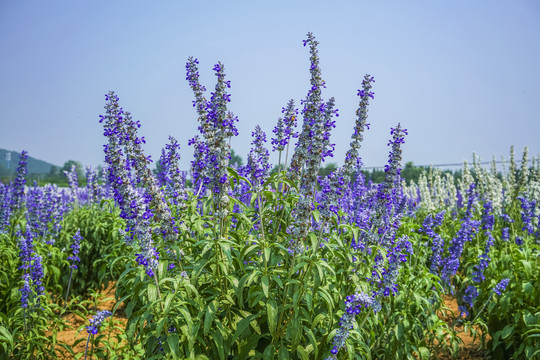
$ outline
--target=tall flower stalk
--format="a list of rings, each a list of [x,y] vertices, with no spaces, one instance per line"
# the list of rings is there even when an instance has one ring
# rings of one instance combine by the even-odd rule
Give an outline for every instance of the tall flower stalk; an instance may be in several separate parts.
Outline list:
[[[19,290],[21,293],[21,306],[23,309],[23,314],[25,326],[25,331],[29,331],[29,327],[27,323],[27,311],[31,312],[38,309],[41,297],[44,293],[43,279],[44,273],[42,262],[42,257],[37,254],[34,249],[34,236],[28,227],[26,227],[25,233],[18,232],[17,236],[19,239],[19,254],[22,265],[18,268],[23,271],[22,277],[23,281],[23,286]]]
[[[193,105],[196,109],[199,116],[199,131],[205,140],[194,137],[189,143],[195,147],[196,154],[192,170],[196,186],[203,190],[207,188],[211,190],[215,207],[214,211],[219,221],[221,234],[224,229],[224,221],[228,214],[229,199],[228,195],[229,189],[228,172],[227,168],[230,157],[230,138],[238,134],[235,124],[238,120],[236,116],[226,108],[231,96],[227,92],[231,82],[225,80],[224,65],[220,62],[213,67],[217,80],[215,88],[208,102],[204,96],[205,87],[199,83],[198,60],[190,57],[186,66],[187,74],[186,78],[195,95]]]
[[[83,239],[80,233],[80,229],[77,229],[77,231],[73,237],[73,243],[69,246],[72,250],[72,254],[66,260],[71,261],[70,270],[70,274],[68,283],[68,287],[66,293],[65,303],[64,307],[67,305],[72,277],[74,269],[77,269],[77,263],[80,262],[80,258],[78,256],[80,249],[80,243]]]
[[[337,110],[334,109],[334,98],[325,103],[320,94],[325,86],[319,66],[319,60],[317,47],[318,43],[312,33],[308,33],[303,46],[310,45],[310,60],[311,86],[305,99],[302,103],[304,106],[302,111],[303,119],[303,126],[291,163],[288,175],[295,181],[299,181],[299,198],[296,208],[296,212],[292,232],[292,238],[289,245],[289,252],[294,255],[304,251],[304,244],[310,229],[312,212],[314,204],[318,173],[322,160],[332,154],[333,146],[329,141],[330,131],[334,126],[333,115],[337,115]]]
[[[146,272],[150,277],[154,277],[154,271],[157,267],[159,256],[153,243],[150,221],[154,214],[150,207],[151,195],[146,192],[142,192],[135,188],[133,178],[129,170],[134,166],[144,166],[136,163],[136,157],[127,158],[123,156],[125,151],[122,147],[134,146],[129,142],[133,140],[126,129],[126,122],[133,126],[130,116],[118,104],[118,97],[111,91],[106,96],[107,103],[105,107],[106,115],[100,116],[100,122],[104,124],[104,135],[108,137],[109,142],[104,147],[106,161],[109,165],[108,170],[109,183],[112,184],[115,199],[121,210],[120,216],[126,220],[125,237],[127,243],[132,244],[134,239],[137,239],[141,251],[137,255],[136,259],[139,264],[145,266]],[[133,135],[133,129],[128,132]],[[131,154],[136,153],[132,149]]]
[[[99,328],[104,320],[108,317],[112,316],[112,313],[108,310],[101,310],[97,312],[95,317],[90,319],[89,321],[91,325],[86,326],[86,329],[88,334],[87,341],[85,349],[85,355],[84,359],[86,360],[87,355],[88,351],[88,347],[89,341],[91,336],[97,335],[99,331]],[[90,353],[90,358],[91,356],[92,350]]]
[[[283,118],[279,118],[276,126],[272,132],[277,136],[271,139],[271,143],[273,146],[273,151],[279,151],[278,170],[281,170],[281,160],[282,152],[286,149],[283,168],[286,170],[288,158],[288,154],[291,138],[298,138],[298,132],[295,131],[297,120],[298,110],[294,106],[294,101],[292,98],[288,103],[286,108],[282,108]]]
[[[15,178],[13,182],[11,200],[11,211],[14,212],[18,210],[22,209],[24,202],[24,197],[26,180],[27,172],[27,164],[28,154],[26,150],[22,150],[20,156]]]

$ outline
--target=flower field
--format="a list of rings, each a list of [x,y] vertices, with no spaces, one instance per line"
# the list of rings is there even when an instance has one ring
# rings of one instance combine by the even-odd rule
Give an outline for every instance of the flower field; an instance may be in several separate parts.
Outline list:
[[[229,166],[231,137],[238,136],[236,116],[226,108],[230,98],[224,64],[215,64],[216,86],[208,99],[199,78],[198,59],[188,58],[185,76],[193,92],[200,133],[188,141],[195,155],[188,173],[179,169],[180,144],[171,136],[154,168],[144,152],[143,125],[121,106],[119,96],[112,91],[105,95],[105,110],[98,120],[103,125],[105,166],[98,171],[87,168],[86,185],[80,186],[75,169],[67,174],[70,188],[26,184],[26,152],[22,151],[15,180],[0,185],[0,359],[416,359],[459,358],[464,333],[473,339],[486,359],[540,359],[540,158],[529,160],[526,148],[519,163],[512,149],[507,169],[465,163],[459,180],[434,169],[423,174],[417,184],[406,184],[400,177],[401,155],[407,132],[399,123],[389,131],[389,157],[383,183],[374,183],[362,176],[361,143],[368,130],[368,106],[374,98],[374,77],[366,75],[358,92],[359,103],[348,152],[338,168],[328,176],[319,176],[319,168],[335,149],[329,138],[338,113],[333,97],[325,100],[316,40],[310,32],[303,44],[309,51],[311,81],[298,109],[294,99],[286,103],[270,140],[258,125],[252,132],[252,147],[245,166]],[[274,171],[270,171],[268,144],[280,155]],[[451,314],[447,301],[457,301],[458,310]]]

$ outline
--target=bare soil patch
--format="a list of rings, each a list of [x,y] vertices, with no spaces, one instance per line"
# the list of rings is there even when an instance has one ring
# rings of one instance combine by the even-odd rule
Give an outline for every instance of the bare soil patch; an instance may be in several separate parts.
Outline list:
[[[115,283],[109,283],[109,286],[100,290],[99,300],[97,306],[89,305],[86,310],[91,314],[88,318],[83,318],[74,313],[68,313],[63,318],[68,326],[64,330],[57,332],[57,339],[58,343],[63,343],[71,346],[75,354],[84,354],[86,347],[86,342],[88,335],[85,326],[90,324],[88,319],[95,315],[96,311],[101,310],[112,310],[116,302],[114,294],[115,290]],[[71,354],[60,346],[57,346],[56,352],[59,359],[65,360],[74,358]],[[125,325],[127,324],[127,318],[124,316],[121,305],[113,317],[114,321],[118,321]],[[80,339],[81,341],[77,343]]]
[[[480,336],[472,337],[468,331],[467,333],[459,320],[461,317],[457,301],[454,297],[447,295],[445,297],[445,306],[451,311],[448,311],[444,314],[438,314],[440,318],[447,322],[450,326],[454,326],[458,332],[458,336],[462,341],[459,352],[458,359],[469,360],[486,360],[491,358],[488,356],[486,351],[481,349],[481,341],[479,337]],[[450,354],[437,354],[437,359],[448,360],[453,359]],[[481,335],[482,331],[479,327],[473,328]],[[490,340],[489,334],[487,336],[486,342]]]

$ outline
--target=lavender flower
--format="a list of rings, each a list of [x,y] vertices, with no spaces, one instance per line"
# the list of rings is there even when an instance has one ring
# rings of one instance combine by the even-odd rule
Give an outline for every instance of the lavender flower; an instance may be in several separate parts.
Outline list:
[[[9,231],[10,222],[12,211],[10,204],[11,204],[11,189],[8,185],[0,183],[0,234],[5,233]]]
[[[345,312],[340,321],[340,327],[334,337],[333,342],[334,347],[331,349],[332,356],[326,359],[329,360],[335,360],[337,354],[341,348],[345,347],[347,338],[349,337],[349,332],[353,327],[356,315],[360,314],[363,309],[373,308],[376,313],[380,308],[380,304],[372,297],[362,292],[352,295],[348,296],[345,301]]]
[[[180,154],[180,146],[175,138],[169,135],[169,142],[163,150],[160,160],[160,173],[158,173],[158,179],[160,179],[161,186],[165,186],[165,192],[175,205],[183,207],[185,206],[184,200],[187,200],[187,194],[185,188],[185,174],[182,173],[179,168]]]
[[[434,219],[430,214],[424,221],[422,227],[419,231],[424,232],[432,241],[432,255],[431,259],[430,272],[434,274],[438,274],[441,263],[441,257],[444,250],[444,239],[437,233],[432,229],[435,227],[441,225],[444,217],[445,211],[443,210],[437,214]]]
[[[227,108],[227,104],[231,100],[225,89],[230,88],[230,81],[225,81],[224,67],[222,63],[216,64],[213,69],[216,73],[217,83],[209,101],[207,101],[203,95],[205,88],[199,84],[199,76],[197,67],[198,61],[190,57],[186,66],[187,72],[187,78],[195,96],[194,104],[199,115],[199,130],[204,137],[204,144],[197,138],[191,139],[190,144],[194,144],[197,150],[202,150],[202,156],[197,158],[194,164],[193,172],[197,186],[202,187],[209,187],[213,193],[218,216],[221,220],[228,214],[228,195],[229,185],[227,168],[230,157],[230,148],[228,139],[239,134],[234,124],[239,120]]]
[[[500,216],[502,220],[508,223],[513,223],[515,222],[509,215],[505,214],[501,214],[501,216]]]
[[[345,195],[347,184],[346,175],[344,175],[342,169],[340,168],[326,177],[319,177],[319,184],[321,188],[317,201],[318,203],[317,208],[320,214],[320,225],[323,229],[328,227],[331,217],[338,214],[339,208],[339,198]]]
[[[295,127],[296,127],[298,110],[294,108],[294,101],[292,98],[288,103],[286,108],[282,108],[282,113],[284,113],[284,118],[279,118],[278,123],[272,132],[277,136],[274,138],[272,138],[271,143],[273,146],[273,151],[277,151],[282,152],[286,146],[288,147],[291,138],[298,138],[298,133],[294,131]]]
[[[509,232],[509,228],[507,227],[501,229],[501,239],[504,241],[508,241],[510,237]]]
[[[349,149],[346,155],[345,163],[344,165],[346,172],[350,172],[354,168],[361,166],[361,161],[358,152],[360,145],[363,140],[363,134],[365,128],[369,129],[370,124],[366,122],[368,110],[369,100],[374,94],[371,90],[374,79],[370,74],[365,74],[362,85],[362,89],[357,92],[361,100],[358,108],[356,112],[357,118]]]
[[[93,170],[90,166],[86,166],[86,176],[87,184],[86,188],[88,196],[88,203],[90,204],[98,200],[99,198],[99,184],[97,178],[97,174],[95,170]]]
[[[397,293],[398,289],[397,279],[399,275],[399,269],[402,262],[406,262],[407,258],[407,254],[412,254],[413,252],[412,245],[407,236],[403,236],[396,240],[394,245],[389,247],[387,254],[388,262],[387,266],[382,269],[380,277],[376,271],[373,271],[373,275],[378,278],[376,286],[379,290],[374,293],[379,296],[385,296],[394,295]],[[383,260],[380,256],[376,258]]]
[[[25,308],[29,308],[29,300],[31,295],[35,293],[37,297],[36,304],[38,304],[40,300],[39,296],[44,293],[44,289],[42,281],[44,275],[41,256],[37,255],[34,250],[33,240],[33,236],[28,227],[27,227],[24,235],[18,232],[20,254],[22,265],[18,268],[24,271],[22,276],[24,284],[20,290],[22,295],[21,298],[21,307]]]
[[[379,185],[375,197],[375,202],[371,210],[373,213],[371,217],[370,228],[368,234],[368,242],[381,244],[385,246],[390,246],[394,238],[402,216],[406,199],[400,195],[399,186],[399,181],[401,154],[401,144],[404,143],[404,136],[408,132],[399,125],[395,129],[391,128],[391,134],[394,138],[387,144],[393,147],[389,154],[389,163],[385,168],[386,177],[383,183]]]
[[[41,236],[45,243],[50,244],[54,244],[56,236],[61,229],[63,216],[70,208],[71,202],[65,203],[61,192],[56,185],[48,184],[41,188],[36,186],[29,189],[27,197],[27,208],[26,219],[31,231],[37,236]]]
[[[484,203],[484,208],[482,216],[482,229],[487,230],[492,230],[495,222],[495,218],[493,214],[493,208],[492,203],[491,201]]]
[[[310,169],[316,166],[318,170],[321,160],[323,140],[323,125],[324,103],[321,96],[321,90],[326,86],[321,76],[321,71],[319,67],[319,60],[317,47],[318,43],[312,33],[308,33],[307,38],[304,42],[304,46],[310,44],[311,62],[310,70],[311,76],[311,87],[307,94],[306,99],[302,101],[303,107],[302,114],[304,119],[301,133],[291,163],[290,174],[296,179],[298,178],[297,174],[305,167],[309,166]],[[307,186],[314,185],[316,178],[316,174],[312,176],[311,171],[308,178],[312,181]]]
[[[510,279],[508,278],[503,278],[493,289],[494,293],[495,293],[500,296],[503,291],[505,290],[509,283]]]
[[[166,163],[168,162],[167,155],[165,149],[162,149],[161,155],[159,160],[158,160],[156,164],[156,169],[157,173],[156,175],[158,182],[160,186],[165,186],[169,181],[167,171],[168,164]]]
[[[449,248],[449,256],[443,260],[443,268],[441,274],[441,278],[448,284],[450,284],[450,278],[457,273],[460,263],[460,258],[466,241],[471,241],[478,231],[478,227],[480,226],[480,221],[472,219],[476,196],[475,189],[475,184],[471,183],[467,192],[468,203],[466,211],[459,230],[456,236],[451,240],[451,244]]]
[[[321,162],[325,157],[330,155],[332,146],[329,142],[329,131],[333,124],[331,117],[334,113],[334,100],[330,99],[325,105],[321,97],[321,91],[325,84],[321,77],[317,47],[318,43],[312,33],[308,33],[304,45],[310,44],[311,62],[310,70],[311,76],[311,87],[303,103],[304,107],[302,111],[303,118],[303,126],[295,152],[292,159],[289,174],[293,181],[298,180],[301,175],[299,200],[296,206],[295,220],[293,225],[292,236],[289,246],[289,252],[294,255],[303,251],[303,244],[309,232],[311,220],[311,214],[314,207],[313,202],[319,169]]]
[[[249,153],[245,171],[249,174],[252,183],[256,189],[260,189],[262,184],[268,176],[270,166],[268,162],[269,156],[268,150],[263,146],[266,141],[266,135],[258,125],[257,125],[252,135],[254,139],[252,143],[253,147]]]
[[[76,165],[72,165],[71,170],[69,171],[64,171],[64,173],[68,179],[68,182],[72,192],[73,199],[76,200],[78,199],[78,177],[77,172]]]
[[[28,158],[27,151],[23,150],[22,151],[19,157],[19,161],[17,169],[15,178],[12,189],[11,204],[11,210],[12,212],[22,208],[24,200],[24,193],[26,181],[27,169],[27,160]]]
[[[475,265],[475,269],[473,272],[473,281],[479,283],[485,280],[485,275],[484,277],[483,271],[488,267],[490,262],[490,258],[489,253],[491,248],[494,244],[494,239],[490,231],[486,231],[487,238],[486,245],[484,252],[480,255],[479,260],[480,260],[478,265]]]
[[[150,202],[155,199],[156,211],[165,214],[167,210],[163,204],[162,196],[157,196],[157,185],[148,179],[155,198],[150,193],[137,191],[132,181],[130,170],[134,165],[147,179],[150,175],[145,171],[147,159],[141,162],[139,156],[143,154],[140,150],[140,144],[142,140],[137,137],[133,128],[138,125],[131,120],[131,116],[118,106],[118,97],[111,91],[106,96],[107,103],[105,107],[107,112],[105,116],[100,116],[100,122],[104,123],[105,134],[109,140],[108,144],[104,146],[105,158],[109,166],[109,180],[114,190],[114,198],[121,210],[120,216],[126,220],[126,228],[124,232],[126,242],[131,244],[136,236],[138,240],[141,251],[137,256],[138,263],[145,266],[147,274],[152,274],[158,263],[152,237],[150,222],[154,214],[150,207]],[[127,159],[123,159],[122,145],[131,156]]]
[[[72,263],[70,266],[71,269],[77,269],[77,267],[76,263],[80,262],[80,257],[79,259],[78,254],[80,250],[80,244],[81,240],[83,240],[82,236],[80,234],[80,230],[79,228],[73,237],[73,243],[69,246],[72,250],[72,255],[70,255],[67,259],[68,261],[72,261]]]
[[[339,116],[338,109],[334,109],[335,103],[335,98],[332,96],[326,104],[321,105],[320,110],[323,114],[322,147],[321,162],[327,157],[333,157],[333,151],[335,148],[335,144],[330,143],[330,132],[332,128],[335,128],[335,121],[333,118],[334,114],[337,118]]]
[[[107,310],[101,310],[97,312],[95,317],[90,319],[89,321],[91,325],[85,327],[89,335],[91,334],[95,335],[97,334],[102,323],[106,318],[112,316],[112,312],[111,312]]]
[[[529,201],[524,197],[518,197],[521,203],[521,209],[522,207],[521,216],[523,225],[522,230],[528,232],[528,234],[533,234],[535,230],[532,220],[536,217],[535,213],[536,205],[536,200]]]
[[[474,286],[468,286],[463,297],[463,300],[465,304],[458,307],[458,310],[460,310],[462,316],[468,316],[469,314],[468,310],[466,309],[468,308],[472,309],[473,307],[474,300],[478,297],[478,289]]]
[[[400,164],[402,151],[400,146],[405,142],[404,139],[405,135],[408,135],[407,129],[402,129],[399,122],[396,128],[391,128],[390,134],[394,137],[386,144],[392,148],[389,154],[389,160],[387,165],[385,165],[385,179],[383,183],[381,191],[381,195],[389,195],[391,190],[395,185],[398,180],[401,173]]]
[[[347,153],[344,166],[336,170],[327,179],[319,179],[319,184],[321,187],[321,193],[318,200],[319,204],[318,206],[321,216],[321,224],[327,224],[330,218],[333,214],[337,214],[339,207],[339,199],[348,198],[344,194],[348,191],[349,177],[353,170],[357,172],[356,180],[363,178],[359,171],[361,166],[361,162],[358,154],[358,150],[363,139],[363,133],[366,127],[369,129],[369,124],[366,123],[369,102],[369,98],[373,98],[373,92],[371,92],[371,83],[375,80],[369,75],[365,75],[363,83],[363,88],[358,94],[361,98],[360,104],[356,113],[357,118],[349,149]],[[355,246],[360,244],[354,241]],[[353,197],[352,194],[349,198]]]
[[[169,208],[164,199],[163,194],[159,189],[156,179],[153,175],[149,167],[151,161],[150,157],[146,157],[142,149],[142,145],[145,141],[144,137],[138,137],[137,130],[141,126],[139,121],[133,121],[129,112],[124,112],[124,121],[119,124],[124,124],[124,148],[126,155],[126,161],[128,169],[133,169],[137,184],[141,183],[146,190],[145,196],[149,206],[152,210],[153,221],[160,224],[161,228],[160,230],[166,241],[172,242],[176,240],[178,231],[176,227]]]

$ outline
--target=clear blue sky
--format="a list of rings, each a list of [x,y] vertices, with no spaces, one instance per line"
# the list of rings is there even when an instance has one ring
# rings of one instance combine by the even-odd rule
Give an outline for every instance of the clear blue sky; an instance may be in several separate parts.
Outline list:
[[[358,103],[357,92],[365,73],[373,74],[375,95],[369,114],[370,127],[360,152],[366,166],[384,165],[387,161],[389,129],[399,122],[410,131],[403,149],[404,160],[422,165],[461,162],[476,152],[484,160],[508,155],[510,146],[514,144],[519,155],[526,145],[534,156],[540,154],[540,4],[537,0],[373,1],[31,1],[0,0],[0,148],[17,151],[27,149],[31,156],[60,165],[70,159],[94,166],[104,161],[102,146],[106,141],[98,118],[104,111],[104,93],[115,90],[121,105],[143,123],[140,132],[148,140],[144,150],[156,161],[170,134],[178,138],[182,149],[182,167],[187,169],[193,153],[186,141],[197,133],[197,117],[192,104],[193,96],[185,77],[185,62],[190,55],[200,59],[201,82],[212,90],[216,81],[211,67],[218,61],[223,62],[232,87],[230,108],[239,118],[239,136],[232,141],[233,148],[245,159],[250,148],[251,132],[258,123],[270,138],[281,109],[293,97],[299,106],[308,89],[309,49],[301,46],[306,33],[312,31],[319,42],[322,75],[327,84],[323,97],[334,96],[341,113],[331,140],[337,144],[333,161],[341,163],[347,150]]]

